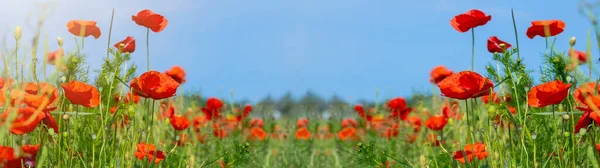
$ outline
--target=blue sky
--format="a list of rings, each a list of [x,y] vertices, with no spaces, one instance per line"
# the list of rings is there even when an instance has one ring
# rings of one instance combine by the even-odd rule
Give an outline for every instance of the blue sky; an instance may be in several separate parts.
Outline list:
[[[566,30],[557,38],[557,48],[565,52],[568,47],[568,39],[575,35],[580,40],[575,49],[585,50],[584,44],[590,24],[577,10],[577,1],[539,0],[520,1],[440,0],[409,1],[387,0],[377,1],[355,0],[312,0],[292,1],[270,0],[244,1],[221,0],[217,1],[195,0],[176,0],[170,1],[148,0],[103,0],[60,0],[48,2],[55,10],[49,17],[45,27],[51,51],[57,47],[54,38],[64,37],[67,50],[72,50],[75,42],[64,26],[70,19],[95,20],[104,33],[100,39],[86,38],[86,51],[91,69],[99,69],[101,59],[105,56],[111,10],[116,9],[111,45],[131,34],[137,41],[137,51],[133,53],[134,59],[140,70],[145,70],[145,29],[136,25],[130,18],[139,11],[148,8],[167,17],[169,24],[163,32],[150,34],[151,69],[163,71],[174,65],[179,65],[186,68],[188,81],[182,88],[187,91],[200,91],[205,96],[229,97],[231,88],[235,90],[236,100],[247,99],[255,101],[269,95],[279,97],[289,90],[298,97],[309,89],[325,97],[336,94],[352,102],[358,99],[374,100],[376,89],[380,89],[380,97],[408,96],[414,91],[429,91],[434,87],[428,82],[430,69],[438,65],[444,65],[455,71],[470,69],[471,39],[470,33],[459,33],[450,26],[449,21],[453,16],[475,8],[492,15],[492,20],[486,25],[476,29],[476,71],[484,73],[484,66],[492,59],[486,48],[486,41],[489,36],[496,36],[514,45],[515,41],[510,13],[511,7],[515,10],[520,46],[525,63],[537,73],[545,46],[543,38],[529,40],[524,33],[532,20],[559,19],[566,21]],[[24,38],[33,33],[33,24],[40,10],[38,3],[48,1],[0,1],[0,33],[7,35],[8,46],[11,46],[12,32],[16,25],[23,26]],[[597,60],[595,49],[592,60]]]

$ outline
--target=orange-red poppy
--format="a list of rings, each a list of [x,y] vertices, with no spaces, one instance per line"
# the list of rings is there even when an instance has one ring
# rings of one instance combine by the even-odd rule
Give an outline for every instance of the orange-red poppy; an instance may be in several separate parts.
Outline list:
[[[578,65],[581,65],[586,63],[587,61],[587,53],[585,52],[572,49],[570,49],[569,52],[570,57],[574,58],[577,61]]]
[[[420,118],[416,116],[412,116],[410,117],[406,120],[413,129],[414,132],[419,132],[421,130],[422,122]]]
[[[32,167],[36,167],[36,157],[39,150],[40,145],[36,145],[24,145],[20,147],[21,155],[16,155],[17,152],[11,147],[4,146],[0,146],[0,167],[11,168]]]
[[[347,119],[343,119],[341,123],[342,127],[346,128],[347,127],[357,127],[358,125],[357,121],[352,118],[345,118]]]
[[[253,118],[255,119],[252,119],[250,123],[250,127],[260,127],[262,128],[264,124],[264,121],[262,119],[258,118]]]
[[[298,128],[305,127],[307,127],[309,123],[309,120],[306,118],[301,118],[299,119],[298,119],[296,123]]]
[[[186,129],[190,126],[190,122],[186,117],[182,116],[174,115],[176,116],[174,116],[170,118],[170,122],[172,126],[175,130],[181,131]]]
[[[168,24],[168,20],[163,16],[159,14],[157,14],[151,11],[151,10],[146,9],[137,13],[137,15],[132,16],[132,20],[137,24],[145,27],[152,30],[154,32],[161,32]]]
[[[398,118],[402,120],[407,120],[405,119],[409,116],[408,115],[412,110],[412,108],[408,108],[407,105],[406,101],[405,99],[401,97],[397,97],[390,100],[387,104],[387,106],[390,110],[390,114],[389,116],[393,118]]]
[[[186,74],[184,69],[181,67],[176,65],[172,67],[170,68],[172,69],[166,70],[168,71],[164,72],[176,81],[181,84],[185,83],[186,81],[186,77],[185,79]]]
[[[305,127],[299,127],[296,132],[295,134],[296,138],[296,139],[301,140],[306,140],[310,139],[311,135],[311,132]]]
[[[67,25],[68,31],[72,34],[76,36],[88,37],[90,35],[97,39],[101,36],[101,32],[99,27],[97,26],[95,21],[79,20],[72,20],[67,23]]]
[[[17,108],[19,109],[11,108],[7,108],[4,113],[0,114],[0,123],[4,124],[7,120],[11,114],[16,112],[16,117],[10,125],[10,129],[11,133],[21,135],[19,134],[24,134],[33,131],[46,116],[46,113],[39,111],[31,107]]]
[[[563,32],[566,25],[563,21],[559,20],[539,20],[537,21],[532,21],[531,24],[532,24],[527,30],[526,34],[528,38],[532,39],[536,36],[547,37],[555,36]]]
[[[60,59],[63,55],[64,57],[64,51],[61,47],[61,49],[59,49],[55,51],[49,52],[47,56],[48,56],[47,58],[48,64],[55,65],[56,65],[55,63],[57,58]]]
[[[338,132],[338,138],[343,141],[350,140],[352,140],[357,139],[356,134],[356,129],[352,127],[347,127]]]
[[[468,163],[472,161],[474,157],[477,157],[477,159],[481,160],[485,159],[488,155],[489,154],[486,150],[486,145],[482,143],[478,142],[474,143],[476,144],[469,144],[465,145],[464,150],[460,150],[455,152],[453,158],[458,161],[464,164],[468,161]]]
[[[161,120],[166,118],[169,119],[175,115],[175,107],[172,101],[163,101],[165,102],[161,102],[160,107],[160,116],[159,114],[158,119],[162,119]]]
[[[144,160],[147,158],[148,161],[152,162],[153,161],[155,165],[156,164],[160,163],[161,161],[165,159],[166,152],[164,152],[160,150],[156,150],[156,149],[155,145],[151,144],[147,144],[143,142],[139,144],[137,144],[137,149],[134,153],[135,157],[139,159],[140,160]]]
[[[459,99],[463,100],[471,98],[476,98],[488,94],[493,87],[492,81],[486,78],[475,72],[469,71],[461,71],[463,72],[456,73],[449,76],[441,82],[437,84],[441,91],[444,96],[451,98]]]
[[[358,113],[361,118],[366,118],[366,115],[364,109],[362,105],[359,104],[354,106],[354,110]]]
[[[458,102],[454,101],[450,102],[447,100],[444,103],[443,107],[442,105],[442,115],[447,118],[451,118],[459,120],[461,119],[461,116],[457,113],[461,110],[460,109]]]
[[[436,84],[440,82],[448,76],[454,73],[453,72],[453,71],[449,69],[448,69],[444,66],[440,65],[433,68],[430,73],[430,82],[434,83]]]
[[[90,108],[97,107],[100,103],[100,94],[98,90],[93,86],[79,81],[70,81],[69,83],[63,84],[62,83],[62,87],[64,91],[65,97],[73,104],[79,105]]]
[[[59,95],[58,91],[54,85],[42,82],[38,84],[30,82],[22,83],[22,90],[14,89],[10,90],[10,97],[12,101],[12,105],[17,106],[22,104],[26,104],[27,106],[32,107],[36,109],[40,108],[44,111],[53,111],[56,107],[51,107],[58,99]]]
[[[135,39],[131,36],[127,36],[125,39],[115,44],[114,43],[114,47],[120,51],[120,52],[125,53],[132,53],[135,51],[136,47]]]
[[[206,127],[208,125],[208,121],[205,116],[198,116],[194,118],[193,121],[194,130],[197,132],[201,131],[200,130],[200,128]]]
[[[246,105],[245,106],[243,112],[241,116],[243,118],[247,117],[253,109],[253,106],[249,104],[248,104]]]
[[[533,107],[542,108],[547,106],[561,103],[566,97],[568,94],[569,89],[571,85],[558,80],[553,81],[549,82],[543,84],[532,87],[528,94],[528,104]]]
[[[451,26],[456,30],[462,33],[469,31],[471,29],[476,27],[485,25],[487,22],[491,20],[491,16],[490,15],[486,15],[485,13],[481,11],[476,9],[473,9],[465,13],[461,14],[460,14],[451,19],[450,22]]]
[[[205,116],[208,120],[211,120],[220,118],[220,112],[223,107],[224,107],[224,103],[219,99],[217,98],[211,97],[207,99],[206,103],[206,107],[205,107],[201,109]]]
[[[156,71],[149,71],[136,78],[131,81],[130,86],[133,90],[134,94],[145,98],[149,98],[157,100],[163,99],[171,97],[175,95],[179,84],[169,76],[167,74]]]
[[[491,36],[487,41],[487,47],[489,52],[491,53],[495,53],[495,52],[499,53],[503,53],[513,45],[501,40],[496,36]]]
[[[261,140],[261,141],[265,139],[267,137],[267,133],[260,127],[253,127],[252,129],[251,127],[250,133],[251,131],[251,136],[250,134],[249,139],[254,140]]]
[[[446,117],[442,116],[431,116],[433,117],[429,117],[425,122],[425,126],[432,130],[436,131],[441,130],[443,129],[448,122],[448,120]]]

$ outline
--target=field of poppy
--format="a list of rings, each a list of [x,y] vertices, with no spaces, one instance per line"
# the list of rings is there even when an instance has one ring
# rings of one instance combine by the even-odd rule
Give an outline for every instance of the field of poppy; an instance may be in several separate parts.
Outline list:
[[[41,40],[39,30],[34,37],[31,58],[17,54],[23,40],[20,26],[14,32],[15,50],[2,53],[3,71],[0,81],[0,102],[2,109],[0,116],[0,167],[261,167],[265,168],[286,167],[561,167],[600,167],[600,133],[596,127],[600,125],[600,101],[598,72],[592,60],[592,41],[600,43],[600,29],[594,16],[590,14],[588,18],[596,35],[595,41],[591,35],[578,41],[574,36],[566,45],[551,42],[567,28],[564,20],[533,20],[530,25],[513,25],[516,37],[503,39],[488,33],[487,48],[493,60],[482,73],[471,70],[454,71],[442,66],[432,67],[430,83],[435,86],[431,94],[418,94],[406,98],[398,97],[381,102],[367,102],[359,104],[332,101],[327,103],[329,116],[325,117],[311,108],[322,105],[316,101],[290,102],[277,109],[268,101],[255,104],[240,103],[206,95],[181,93],[180,86],[186,83],[186,71],[179,66],[159,71],[150,69],[149,37],[144,39],[148,69],[138,70],[131,62],[131,53],[137,52],[136,39],[130,36],[114,44],[110,42],[112,27],[99,27],[95,21],[73,20],[66,23],[66,30],[72,34],[78,47],[75,51],[64,51],[62,38],[57,38],[58,48],[51,52],[44,52],[43,60],[37,60],[38,44]],[[449,17],[450,26],[460,33],[470,34],[475,44],[475,29],[493,21],[491,16],[480,10],[474,9]],[[108,51],[95,79],[90,79],[84,49],[85,40],[95,40],[101,36],[109,36]],[[162,15],[147,9],[131,15],[131,20],[148,36],[163,31],[171,23]],[[518,40],[537,40],[546,45],[543,65],[524,65],[519,49]],[[294,111],[295,115],[273,117],[276,112]],[[527,28],[525,39],[519,39],[517,28]],[[533,73],[542,73],[540,79],[533,78]],[[529,67],[541,67],[539,72],[534,71]],[[474,44],[471,59],[474,68]],[[559,50],[564,47],[569,48],[565,53]],[[579,52],[576,48],[588,48]]]

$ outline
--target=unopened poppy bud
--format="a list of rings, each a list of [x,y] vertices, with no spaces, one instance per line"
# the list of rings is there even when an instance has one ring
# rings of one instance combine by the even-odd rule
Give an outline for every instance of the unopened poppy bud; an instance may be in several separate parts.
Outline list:
[[[583,128],[581,130],[580,128],[579,134],[581,135],[585,135],[587,133],[587,129]]]
[[[20,40],[21,36],[22,33],[21,28],[20,26],[17,26],[15,30],[14,35],[15,40],[18,40],[16,41]]]
[[[562,118],[565,120],[569,120],[570,118],[571,117],[567,114],[563,114],[565,115],[562,115]]]
[[[57,40],[59,46],[62,47],[63,45],[63,41],[61,37],[58,37]]]
[[[65,114],[61,117],[65,120],[67,120],[71,117],[67,114]]]
[[[537,137],[538,136],[534,133],[533,134],[532,132],[531,137],[534,141]]]
[[[570,46],[573,47],[576,43],[576,37],[572,37],[569,41]]]

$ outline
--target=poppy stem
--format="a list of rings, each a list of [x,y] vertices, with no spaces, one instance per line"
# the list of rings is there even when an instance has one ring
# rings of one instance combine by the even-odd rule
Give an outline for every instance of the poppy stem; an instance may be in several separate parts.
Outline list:
[[[475,37],[474,28],[471,29],[472,37],[472,56],[471,67],[471,71],[474,71],[474,63],[475,65],[474,61],[475,55],[474,57],[475,53]]]
[[[110,25],[109,28],[107,47],[106,59],[108,60],[109,55],[110,51],[110,47],[111,37],[113,25],[114,17],[114,7],[112,10]]]
[[[149,34],[150,30],[151,29],[147,28],[146,37],[147,41],[146,39],[146,49],[147,55],[146,53],[147,61],[147,71],[150,71],[150,62],[149,47]]]

